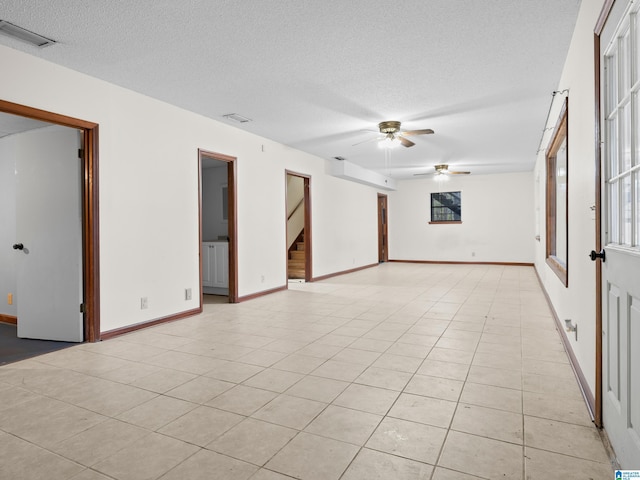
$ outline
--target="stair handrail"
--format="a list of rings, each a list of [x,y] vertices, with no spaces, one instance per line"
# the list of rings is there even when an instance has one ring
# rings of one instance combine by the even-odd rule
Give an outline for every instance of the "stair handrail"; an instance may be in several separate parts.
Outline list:
[[[289,215],[288,214],[287,220],[291,219],[291,218],[296,212],[304,202],[304,197],[303,197],[292,211]]]

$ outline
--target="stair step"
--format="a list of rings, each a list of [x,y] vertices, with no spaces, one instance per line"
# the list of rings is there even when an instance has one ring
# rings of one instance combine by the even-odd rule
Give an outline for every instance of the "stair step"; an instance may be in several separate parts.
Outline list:
[[[304,232],[297,239],[289,251],[289,256],[287,269],[288,279],[305,279],[305,273],[306,263],[305,259],[306,253],[305,254]]]
[[[292,250],[290,253],[290,258],[292,259],[296,259],[296,260],[300,259],[304,260],[305,256],[305,252],[302,250]]]
[[[305,273],[304,269],[289,269],[288,272],[288,278],[293,279],[305,279]]]

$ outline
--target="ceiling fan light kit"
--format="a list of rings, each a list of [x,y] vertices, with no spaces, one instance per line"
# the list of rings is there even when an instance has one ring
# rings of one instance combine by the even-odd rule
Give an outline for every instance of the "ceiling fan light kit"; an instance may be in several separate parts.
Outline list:
[[[391,134],[388,134],[378,142],[378,147],[382,149],[389,149],[398,147],[402,143]]]

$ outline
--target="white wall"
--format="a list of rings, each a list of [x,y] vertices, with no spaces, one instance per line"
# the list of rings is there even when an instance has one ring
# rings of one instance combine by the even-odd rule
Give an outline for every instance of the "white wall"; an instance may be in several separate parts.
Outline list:
[[[389,193],[389,259],[406,260],[533,263],[534,224],[533,177],[531,172],[520,173],[481,175],[449,176],[441,186],[430,176],[417,180],[398,181],[398,191]],[[461,191],[462,224],[430,224],[430,193],[439,191]]]
[[[16,241],[16,206],[15,145],[14,136],[0,137],[0,272],[0,313],[12,316],[17,316],[16,269],[17,253],[11,248]],[[13,305],[7,305],[7,297],[9,293],[13,293]]]
[[[237,157],[237,179],[239,296],[243,296],[286,285],[285,206],[285,168],[312,176],[311,191],[313,214],[313,271],[315,277],[377,262],[376,193],[374,189],[331,177],[325,173],[326,161],[220,123],[0,45],[0,65],[11,65],[0,76],[0,99],[98,123],[100,127],[99,173],[100,177],[100,264],[101,330],[106,331],[163,317],[197,307],[198,297],[184,301],[184,288],[197,289],[199,278],[198,199],[198,148]],[[139,299],[148,296],[149,308],[141,311]]]
[[[313,266],[313,276],[317,277],[366,265],[378,264],[377,191],[370,187],[342,179],[325,175],[319,175],[312,178],[310,187],[312,196]],[[323,231],[323,236],[316,235],[319,230]]]
[[[538,224],[537,228],[541,236],[541,242],[536,244],[535,264],[544,286],[560,319],[569,319],[578,324],[578,342],[572,334],[568,336],[572,348],[592,391],[595,389],[595,263],[590,261],[588,254],[595,246],[595,217],[591,207],[595,205],[595,152],[594,135],[595,129],[593,40],[595,24],[603,5],[603,0],[583,0],[558,90],[569,89],[568,126],[568,162],[569,220],[568,285],[567,289],[545,262],[545,162],[544,151],[538,157],[534,175],[538,178],[536,197],[540,199]],[[553,128],[558,118],[563,98],[556,98],[546,127]],[[546,149],[551,136],[551,129],[543,142],[542,147]]]
[[[202,174],[202,217],[203,241],[214,241],[222,237],[228,237],[228,220],[223,220],[223,201],[222,186],[227,184],[227,165],[224,161],[221,166],[203,169]]]

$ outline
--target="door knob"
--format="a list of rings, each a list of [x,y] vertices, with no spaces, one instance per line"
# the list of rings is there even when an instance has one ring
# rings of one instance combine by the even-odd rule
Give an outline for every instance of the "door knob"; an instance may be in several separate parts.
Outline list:
[[[18,243],[13,245],[13,249],[18,250],[22,250],[24,249],[24,245],[22,243]]]
[[[598,253],[593,250],[590,252],[589,257],[590,257],[592,261],[594,261],[598,258],[601,258],[603,263],[605,262],[606,258],[605,250],[603,249]]]

